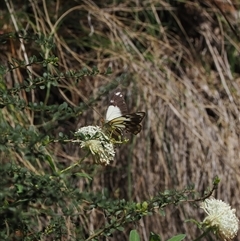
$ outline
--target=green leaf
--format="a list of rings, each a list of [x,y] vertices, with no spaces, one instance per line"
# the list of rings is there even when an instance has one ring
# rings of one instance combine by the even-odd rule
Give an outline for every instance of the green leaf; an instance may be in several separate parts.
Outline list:
[[[50,143],[50,138],[47,134],[43,139],[42,141],[42,145],[45,146]]]
[[[140,241],[140,237],[137,231],[138,230],[131,230],[129,237],[129,241]]]
[[[177,235],[167,240],[168,241],[179,241],[183,240],[186,236],[186,234],[181,234]]]
[[[124,227],[120,226],[121,227],[116,227],[117,230],[123,232],[125,230]]]
[[[58,108],[59,111],[65,110],[68,106],[69,105],[65,102],[61,104],[60,104]]]
[[[17,188],[17,193],[22,193],[23,191],[23,186],[20,184],[15,184],[15,185]]]
[[[45,155],[46,160],[49,164],[53,171],[56,171],[55,165],[50,155]]]
[[[112,70],[111,67],[108,67],[105,74],[112,74]]]
[[[149,241],[161,241],[161,239],[159,235],[152,232],[151,231]]]

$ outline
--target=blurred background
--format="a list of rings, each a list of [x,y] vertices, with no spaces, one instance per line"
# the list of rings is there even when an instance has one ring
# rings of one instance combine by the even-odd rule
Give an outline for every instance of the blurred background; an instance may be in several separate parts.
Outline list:
[[[33,126],[38,133],[58,139],[59,132],[68,135],[84,125],[100,125],[109,103],[109,95],[117,86],[122,89],[130,113],[138,111],[146,112],[142,130],[137,136],[127,135],[129,142],[116,148],[116,158],[110,166],[105,167],[94,165],[90,156],[80,167],[87,173],[92,173],[92,182],[76,177],[71,179],[71,186],[79,190],[91,192],[106,190],[111,198],[140,202],[168,189],[180,190],[192,185],[202,195],[211,185],[216,174],[221,180],[219,187],[214,194],[215,198],[221,199],[237,209],[237,215],[240,216],[239,201],[240,192],[239,133],[240,77],[239,53],[240,49],[238,0],[179,1],[155,0],[139,1],[129,0],[101,1],[81,0],[69,1],[57,0],[53,1],[37,0],[6,0],[1,2],[0,17],[0,65],[13,67],[13,58],[19,67],[2,75],[1,80],[8,90],[27,82],[35,83],[37,87],[26,91],[19,92],[19,99],[27,103],[42,103],[46,108],[42,111],[25,108],[2,108],[2,120],[13,128],[19,124],[26,127]],[[141,240],[147,240],[151,231],[159,233],[164,241],[177,233],[187,233],[187,240],[191,240],[199,234],[197,228],[184,220],[192,218],[201,221],[203,217],[195,205],[169,206],[165,211],[165,217],[155,213],[130,226],[123,232],[115,232],[110,240],[127,240],[130,229],[135,228],[140,232]],[[50,173],[49,165],[42,161],[37,154],[33,157],[34,150],[29,150],[29,156],[26,150],[12,148],[1,154],[1,164],[12,161],[32,172],[40,174]],[[57,167],[65,167],[78,161],[83,153],[77,144],[56,142],[45,147]],[[84,230],[97,230],[102,224],[104,214],[93,211],[88,213],[87,218],[80,219]],[[49,59],[54,56],[52,62],[58,63],[48,66],[42,61],[34,61],[33,56],[39,59]],[[65,110],[58,116],[46,106],[55,106],[59,112],[59,106]],[[66,113],[63,103],[80,112]],[[48,78],[49,84],[41,88],[41,78]],[[68,77],[60,75],[64,72],[68,72]],[[21,61],[25,61],[25,65],[21,68]],[[24,38],[16,38],[14,34]]]

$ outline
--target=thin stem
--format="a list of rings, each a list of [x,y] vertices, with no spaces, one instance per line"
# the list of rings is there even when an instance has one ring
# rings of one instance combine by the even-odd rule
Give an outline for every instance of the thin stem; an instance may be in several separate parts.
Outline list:
[[[71,169],[74,168],[74,167],[79,165],[91,152],[89,151],[86,155],[77,162],[70,166],[58,172],[59,175],[60,173],[60,175],[65,172],[66,172]]]
[[[209,228],[204,232],[200,235],[200,236],[193,240],[193,241],[197,241],[206,236],[211,230],[211,228]]]

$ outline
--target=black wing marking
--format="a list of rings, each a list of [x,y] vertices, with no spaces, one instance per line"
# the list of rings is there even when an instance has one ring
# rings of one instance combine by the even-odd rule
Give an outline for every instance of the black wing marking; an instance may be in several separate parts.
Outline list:
[[[137,112],[135,113],[129,114],[122,116],[126,118],[123,122],[124,125],[127,132],[130,132],[135,135],[139,133],[140,132],[142,128],[141,124],[140,124],[143,119],[145,115],[145,112]]]
[[[122,93],[120,89],[116,89],[112,95],[110,99],[110,105],[117,106],[120,110],[122,114],[123,115],[127,114],[128,110],[127,112],[127,106]]]

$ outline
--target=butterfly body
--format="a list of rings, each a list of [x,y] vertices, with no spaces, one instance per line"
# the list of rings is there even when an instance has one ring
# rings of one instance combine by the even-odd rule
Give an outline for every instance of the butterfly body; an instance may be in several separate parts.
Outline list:
[[[127,114],[127,107],[123,97],[123,95],[120,90],[116,90],[113,94],[110,101],[110,104],[107,110],[105,122],[105,125],[111,135],[117,136],[121,136],[124,130],[131,133],[136,135],[140,132],[142,128],[141,124],[140,124],[146,113],[142,112],[138,112],[130,114]]]

